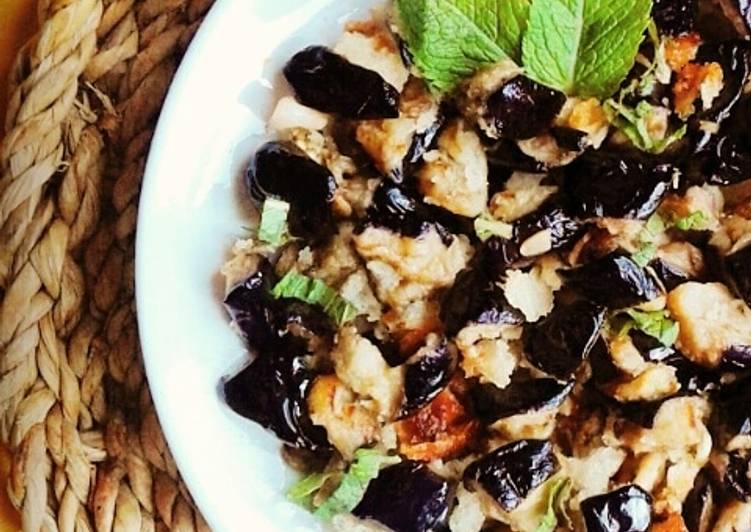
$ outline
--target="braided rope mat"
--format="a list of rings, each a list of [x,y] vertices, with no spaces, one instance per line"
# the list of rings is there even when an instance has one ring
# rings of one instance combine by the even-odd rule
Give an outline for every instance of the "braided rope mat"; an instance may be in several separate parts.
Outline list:
[[[12,502],[20,509],[24,531],[112,531],[209,530],[181,482],[160,429],[145,380],[137,334],[134,303],[134,239],[139,186],[156,117],[181,55],[213,0],[38,0],[40,32],[22,49],[12,74],[5,139],[0,148],[0,437],[12,451],[13,462],[8,489]]]

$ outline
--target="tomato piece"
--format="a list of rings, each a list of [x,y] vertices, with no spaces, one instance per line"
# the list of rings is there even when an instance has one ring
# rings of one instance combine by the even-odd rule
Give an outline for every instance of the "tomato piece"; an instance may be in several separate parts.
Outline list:
[[[437,396],[434,400],[411,416],[397,423],[396,430],[400,444],[399,451],[409,459],[421,461],[429,461],[441,458],[450,458],[459,454],[473,441],[479,427],[478,421],[470,417],[465,409],[450,389],[446,389]]]

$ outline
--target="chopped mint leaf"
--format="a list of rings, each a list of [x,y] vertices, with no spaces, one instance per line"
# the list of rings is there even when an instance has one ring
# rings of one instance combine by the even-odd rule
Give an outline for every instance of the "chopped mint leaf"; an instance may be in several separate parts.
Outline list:
[[[281,245],[286,239],[288,233],[287,222],[287,218],[290,207],[289,203],[273,198],[267,198],[263,204],[260,226],[258,232],[258,238],[262,241],[275,246]]]
[[[533,2],[522,46],[523,62],[528,75],[540,83],[572,95],[587,97],[593,96],[603,99],[613,95],[632,67],[649,22],[652,5],[652,0],[623,0],[616,2],[609,0],[547,0]]]
[[[667,229],[667,225],[664,219],[659,214],[655,213],[647,219],[645,226],[646,233],[650,238],[654,238]]]
[[[667,229],[667,225],[665,221],[659,214],[655,213],[647,220],[639,236],[640,247],[631,257],[639,266],[645,267],[655,258],[657,251],[657,247],[654,241],[659,235]]]
[[[378,476],[380,469],[398,463],[402,460],[397,456],[386,456],[373,449],[360,449],[355,452],[354,460],[343,477],[339,485],[328,499],[314,512],[316,516],[326,520],[331,520],[334,515],[351,512],[360,501],[366,492],[368,484]]]
[[[309,509],[313,509],[312,500],[313,496],[323,487],[326,482],[335,475],[332,471],[327,473],[314,473],[304,478],[292,486],[287,492],[287,496],[289,500],[299,505]]]
[[[494,219],[488,215],[484,215],[474,219],[474,227],[477,237],[484,242],[494,236],[498,236],[505,239],[510,239],[513,235],[513,226],[502,221]]]
[[[696,211],[688,216],[675,220],[674,224],[676,228],[682,231],[688,231],[699,228],[707,223],[709,217],[702,211]]]
[[[655,244],[651,242],[644,242],[641,246],[638,251],[634,253],[631,257],[634,262],[643,268],[647,266],[654,258],[657,252],[657,248]]]
[[[565,502],[570,496],[571,482],[568,478],[563,477],[559,477],[551,480],[548,488],[546,512],[534,532],[554,532],[558,526],[558,513],[566,514],[563,507]]]
[[[357,314],[355,308],[335,291],[318,279],[314,279],[290,270],[273,288],[272,293],[275,298],[292,298],[299,299],[308,303],[322,307],[325,313],[339,326],[352,320]]]
[[[508,57],[519,62],[522,38],[526,25],[531,0],[395,0],[401,34],[407,44],[415,65],[432,88],[440,92],[449,92],[460,82],[481,68],[495,64]]]
[[[629,309],[626,312],[633,321],[633,326],[648,335],[658,340],[664,345],[668,347],[674,345],[678,337],[679,331],[679,324],[671,319],[667,311],[641,311],[634,309]]]
[[[656,109],[646,101],[640,101],[634,109],[610,98],[605,104],[604,108],[610,120],[631,142],[637,148],[650,154],[659,154],[665,151],[671,145],[684,137],[688,129],[685,124],[673,133],[662,138],[653,137],[649,128],[649,123]]]

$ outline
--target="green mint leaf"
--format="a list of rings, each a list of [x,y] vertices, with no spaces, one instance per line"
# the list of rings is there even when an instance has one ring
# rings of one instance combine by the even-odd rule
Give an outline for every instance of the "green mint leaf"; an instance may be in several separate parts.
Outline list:
[[[699,228],[705,224],[706,224],[709,218],[703,211],[697,211],[685,217],[677,219],[674,224],[676,228],[682,231],[688,231]]]
[[[546,512],[534,532],[554,532],[558,526],[558,514],[561,513],[565,515],[564,508],[565,501],[570,497],[571,483],[569,479],[564,477],[558,477],[550,481],[550,485],[547,488],[548,492],[547,497]]]
[[[478,70],[507,58],[519,60],[523,33],[524,33],[531,0],[396,0],[400,32],[406,43],[416,66],[432,88],[440,92],[449,92],[460,82]]]
[[[589,97],[607,98],[615,92],[633,66],[638,49],[650,20],[652,0],[539,0],[532,3],[527,30],[523,39],[523,62],[529,76],[542,84],[562,91],[570,95]]]
[[[663,232],[667,229],[667,223],[658,213],[654,213],[646,222],[642,230],[639,235],[640,247],[635,253],[631,255],[632,260],[642,267],[646,267],[656,255],[658,247],[654,244],[654,240]]]
[[[649,130],[649,125],[654,109],[647,101],[640,101],[634,109],[614,100],[610,99],[605,104],[604,108],[611,122],[630,140],[633,145],[642,151],[653,154],[660,154],[671,145],[685,136],[688,127],[684,125],[673,133],[663,138],[653,138]]]
[[[287,498],[293,502],[308,509],[312,509],[312,498],[324,485],[328,480],[335,475],[332,471],[327,473],[314,473],[302,479],[293,485],[287,492]]]
[[[267,198],[263,204],[260,226],[258,232],[258,238],[262,241],[275,246],[281,245],[286,239],[288,231],[287,226],[287,218],[290,207],[289,203],[273,198]]]
[[[275,298],[294,298],[322,307],[325,313],[338,325],[343,325],[356,317],[357,313],[354,307],[334,290],[318,279],[314,279],[290,270],[276,285],[271,292]]]
[[[351,512],[363,497],[369,483],[378,476],[380,470],[385,467],[399,463],[401,459],[397,456],[385,456],[374,450],[368,449],[359,449],[355,453],[353,462],[343,477],[339,485],[328,499],[315,511],[315,515],[324,520],[330,520],[338,514]]]
[[[496,0],[495,3],[497,7],[500,26],[497,36],[497,41],[508,57],[509,57],[518,64],[521,64],[522,56],[522,48],[523,36],[527,27],[532,0]]]
[[[477,237],[484,242],[494,236],[498,236],[505,239],[510,239],[513,235],[513,226],[502,221],[494,219],[488,215],[484,215],[474,220],[474,227]]]
[[[648,335],[658,340],[664,345],[668,347],[674,345],[678,337],[679,331],[679,325],[669,317],[668,311],[641,311],[634,309],[629,309],[626,312],[633,322],[633,326]]]
[[[652,215],[648,219],[645,225],[645,235],[641,236],[644,240],[644,236],[648,236],[650,239],[654,238],[667,229],[667,224],[665,220],[658,214],[656,213]]]
[[[632,260],[642,268],[646,267],[654,258],[656,254],[657,250],[656,245],[650,242],[646,242],[641,245],[638,251],[631,256]]]

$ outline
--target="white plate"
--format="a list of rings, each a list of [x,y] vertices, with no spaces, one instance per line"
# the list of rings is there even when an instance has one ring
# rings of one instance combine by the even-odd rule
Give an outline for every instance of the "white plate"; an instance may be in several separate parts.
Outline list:
[[[176,462],[201,511],[215,531],[275,531],[318,530],[318,525],[308,514],[284,500],[284,489],[294,478],[282,462],[276,437],[231,412],[220,397],[220,380],[248,361],[242,342],[230,329],[221,303],[222,287],[217,273],[235,239],[242,235],[248,212],[243,202],[242,172],[264,130],[264,123],[283,83],[278,74],[290,55],[309,44],[330,44],[340,33],[347,18],[365,18],[375,1],[353,0],[220,0],[210,13],[183,62],[164,107],[152,145],[141,198],[136,255],[137,299],[141,339],[149,382],[159,417]]]

